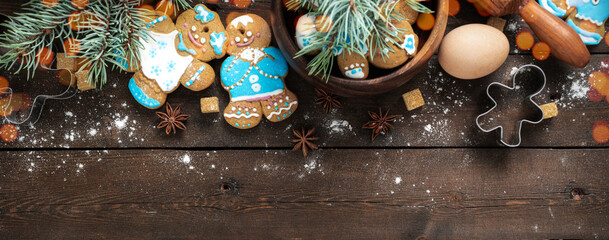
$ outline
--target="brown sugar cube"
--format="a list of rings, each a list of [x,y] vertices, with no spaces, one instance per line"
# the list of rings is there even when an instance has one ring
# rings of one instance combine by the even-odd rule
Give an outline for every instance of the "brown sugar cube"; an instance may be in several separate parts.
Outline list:
[[[487,25],[494,27],[503,32],[506,22],[506,20],[502,18],[493,16],[490,16],[487,21]]]
[[[76,69],[76,59],[74,58],[67,57],[65,54],[59,53],[57,55],[57,69],[66,69],[71,71],[75,71]]]
[[[413,90],[402,95],[404,101],[407,107],[407,110],[410,111],[414,109],[418,108],[424,105],[425,103],[421,93],[419,89],[418,88],[414,90]]]
[[[548,103],[540,106],[543,112],[543,119],[547,119],[550,118],[555,117],[558,115],[558,111],[557,106],[555,102],[551,102],[553,103]]]
[[[201,112],[204,113],[215,113],[219,112],[219,108],[218,99],[217,97],[208,97],[206,98],[201,98],[200,100],[201,108]]]
[[[77,86],[78,89],[82,91],[86,91],[91,89],[95,89],[95,84],[93,83],[89,83],[88,80],[88,76],[87,76],[89,71],[87,70],[82,70],[84,71],[80,71],[76,72]]]

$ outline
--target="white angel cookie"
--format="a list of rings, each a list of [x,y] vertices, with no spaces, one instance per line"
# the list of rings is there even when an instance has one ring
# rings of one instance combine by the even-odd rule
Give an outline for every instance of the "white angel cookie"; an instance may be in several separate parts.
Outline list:
[[[215,80],[215,73],[211,66],[205,62],[225,56],[227,43],[227,34],[218,14],[208,9],[201,3],[179,15],[175,24],[165,16],[158,17],[146,25],[149,37],[141,38],[142,48],[140,52],[140,68],[129,81],[129,88],[136,101],[147,108],[155,109],[160,107],[164,104],[167,95],[175,90],[180,84],[193,91],[199,91],[208,87]]]

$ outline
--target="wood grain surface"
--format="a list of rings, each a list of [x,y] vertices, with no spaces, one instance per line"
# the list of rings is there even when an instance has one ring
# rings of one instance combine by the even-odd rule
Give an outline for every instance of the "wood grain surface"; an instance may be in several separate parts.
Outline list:
[[[606,180],[606,170],[609,166],[606,149],[587,150],[507,149],[386,149],[367,150],[353,149],[314,151],[306,161],[298,153],[284,150],[227,150],[223,151],[135,150],[84,151],[80,150],[52,151],[9,151],[0,160],[3,173],[0,177],[0,235],[8,239],[27,238],[79,239],[83,238],[116,239],[154,238],[173,239],[230,238],[297,238],[316,239],[337,236],[348,239],[413,239],[421,235],[430,239],[495,238],[609,238],[608,186]],[[575,187],[583,190],[580,200],[573,199],[571,192]],[[220,191],[222,183],[227,185],[226,192]]]
[[[19,139],[12,143],[0,142],[0,239],[418,239],[609,239],[609,143],[599,144],[592,137],[593,124],[599,120],[609,121],[608,101],[591,102],[587,96],[589,74],[601,68],[601,61],[609,58],[609,48],[604,43],[589,47],[592,61],[583,69],[574,68],[554,58],[537,62],[528,51],[517,50],[514,39],[519,30],[529,28],[518,15],[508,15],[504,32],[510,42],[510,56],[499,70],[483,79],[467,81],[454,79],[442,70],[434,56],[424,70],[402,87],[378,97],[340,99],[344,107],[327,114],[316,104],[314,89],[291,70],[286,80],[287,86],[299,96],[299,108],[290,119],[279,123],[264,121],[255,129],[240,131],[227,125],[220,114],[201,114],[199,108],[200,97],[218,96],[222,110],[228,102],[228,94],[216,83],[202,92],[192,92],[182,87],[168,96],[168,103],[181,106],[191,117],[187,122],[188,131],[168,136],[155,127],[159,121],[154,112],[137,105],[126,88],[130,74],[111,72],[104,90],[82,92],[68,100],[47,100],[39,122],[33,126],[19,125]],[[514,149],[499,147],[497,133],[484,133],[476,128],[474,119],[491,105],[484,93],[487,85],[494,81],[509,83],[516,68],[526,64],[536,64],[546,71],[548,82],[542,93],[533,99],[538,103],[557,102],[559,115],[536,125],[524,125],[522,147]],[[26,82],[24,74],[0,73],[8,78],[15,92],[27,92],[34,96],[41,94],[58,94],[63,90],[52,71],[38,72],[35,79]],[[394,123],[395,129],[371,142],[371,131],[361,128],[369,119],[367,111],[378,111],[379,107],[404,116]],[[292,129],[315,127],[320,148],[304,158],[301,153],[291,151]],[[461,12],[448,20],[447,32],[463,24],[486,22],[467,1],[461,1]],[[224,19],[231,12],[253,11],[270,20],[269,1],[256,1],[246,10],[221,2],[212,6]],[[400,95],[417,87],[421,90],[426,103],[422,108],[408,112]],[[16,12],[23,1],[0,1],[0,13]],[[217,70],[222,61],[216,60],[210,63]]]

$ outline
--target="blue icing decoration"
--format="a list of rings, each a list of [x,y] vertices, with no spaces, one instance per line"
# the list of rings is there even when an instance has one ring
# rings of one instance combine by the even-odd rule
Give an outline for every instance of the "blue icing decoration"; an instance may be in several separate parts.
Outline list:
[[[159,49],[163,50],[167,46],[167,42],[163,41],[157,41],[158,46],[159,44]]]
[[[172,60],[170,60],[170,62],[168,64],[168,72],[172,72],[175,68],[176,62]]]
[[[591,0],[586,1],[582,0],[572,0],[568,2],[569,6],[575,6],[577,9],[577,16],[578,18],[590,20],[594,22],[598,25],[602,25],[605,20],[609,17],[609,1],[605,0],[597,0],[599,1]]]
[[[188,87],[194,83],[194,82],[197,78],[202,72],[205,68],[205,65],[204,65],[200,67],[197,71],[185,85],[187,87]]]
[[[210,44],[213,46],[215,53],[219,55],[222,54],[223,45],[226,39],[225,34],[224,32],[216,33],[217,32],[212,32],[210,36]]]
[[[197,55],[196,54],[195,50],[191,49],[188,49],[185,45],[183,39],[182,33],[178,33],[179,39],[180,41],[178,45],[178,50],[185,51],[193,55]]]
[[[416,50],[414,35],[412,35],[408,34],[410,35],[405,35],[405,37],[404,42],[399,46],[403,49],[409,54],[414,54],[414,53]]]
[[[283,77],[283,76],[287,75],[288,70],[288,66],[286,61],[283,55],[279,49],[274,47],[267,47],[262,50],[276,60],[272,60],[271,58],[264,58],[257,64],[258,68],[265,72],[267,74],[274,76],[279,76]]]
[[[220,75],[223,85],[227,87],[235,86],[227,91],[230,91],[232,101],[239,101],[274,95],[281,93],[284,88],[284,82],[278,77],[287,75],[287,63],[279,50],[275,48],[265,48],[265,52],[276,59],[265,58],[258,63],[254,68],[251,63],[238,59],[232,55],[225,59],[222,65]],[[264,71],[264,74],[258,70]],[[238,84],[242,78],[241,84]],[[250,67],[251,69],[248,74]]]
[[[590,45],[597,45],[602,40],[602,36],[599,34],[595,32],[589,32],[580,28],[570,19],[569,18],[567,22],[580,36],[580,37],[585,44]]]
[[[558,7],[550,0],[539,0],[539,4],[545,9],[547,10],[551,13],[559,17],[563,17],[566,13],[566,11]]]
[[[153,25],[166,19],[168,18],[166,16],[162,16],[160,17],[156,19],[155,19],[145,26],[148,28],[149,28]]]
[[[160,67],[158,66],[152,66],[152,71],[157,75],[155,76],[159,76],[159,75],[162,71]]]
[[[151,108],[156,108],[160,106],[160,104],[158,101],[147,96],[135,82],[134,78],[131,78],[129,84],[129,89],[131,93],[138,103],[139,103],[146,107]]]
[[[214,18],[214,14],[213,13],[208,11],[202,6],[198,6],[194,9],[197,13],[197,15],[195,15],[195,19],[199,20],[203,23],[209,22],[210,21]]]

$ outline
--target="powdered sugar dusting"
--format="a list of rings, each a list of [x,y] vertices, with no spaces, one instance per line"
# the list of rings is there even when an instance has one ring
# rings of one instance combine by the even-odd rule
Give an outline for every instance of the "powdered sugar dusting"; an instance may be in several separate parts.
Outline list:
[[[348,121],[342,120],[332,120],[332,121],[330,124],[330,129],[331,133],[343,133],[347,131],[352,131],[352,127],[349,123]]]

